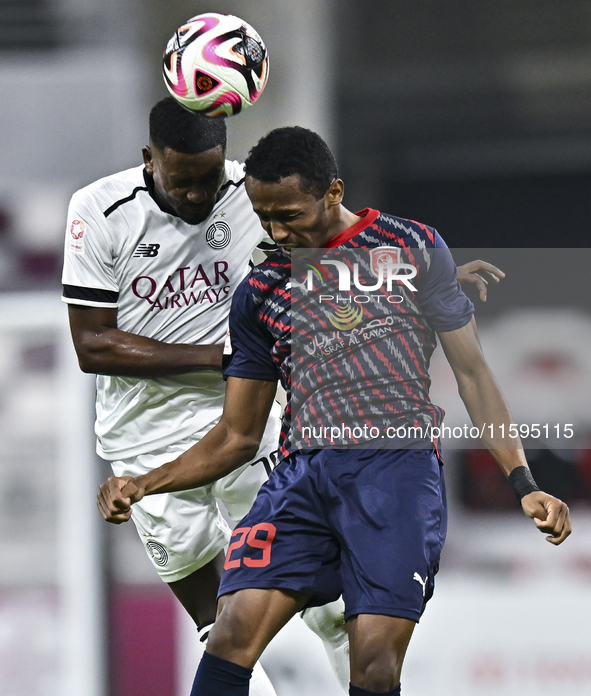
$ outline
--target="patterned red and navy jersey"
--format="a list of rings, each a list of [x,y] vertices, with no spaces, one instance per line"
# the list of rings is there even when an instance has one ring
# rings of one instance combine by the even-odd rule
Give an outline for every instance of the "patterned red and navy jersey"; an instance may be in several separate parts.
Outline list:
[[[442,424],[443,411],[429,400],[429,362],[436,343],[436,332],[458,330],[470,321],[474,306],[461,290],[456,278],[457,269],[445,244],[436,231],[428,226],[368,209],[358,213],[362,220],[332,239],[324,250],[297,249],[292,258],[279,251],[255,268],[235,292],[230,318],[231,353],[224,375],[273,381],[280,379],[289,396],[282,429],[281,455],[286,456],[291,450],[324,447],[399,447],[426,446],[428,429]],[[409,282],[395,274],[380,286],[377,262],[384,263],[383,252],[416,274]],[[397,433],[397,437],[384,439],[386,431]],[[405,430],[413,428],[411,436],[403,437]]]

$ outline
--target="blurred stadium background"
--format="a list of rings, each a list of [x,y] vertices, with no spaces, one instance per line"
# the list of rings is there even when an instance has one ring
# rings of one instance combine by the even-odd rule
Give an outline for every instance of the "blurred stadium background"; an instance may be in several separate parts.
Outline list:
[[[209,10],[238,14],[258,28],[271,53],[271,78],[260,104],[229,122],[231,157],[242,158],[258,137],[277,125],[302,124],[323,134],[336,151],[352,210],[370,205],[438,227],[460,262],[478,256],[498,264],[509,276],[478,311],[483,343],[520,423],[573,424],[573,439],[530,444],[532,467],[541,484],[571,505],[576,532],[560,549],[552,548],[521,515],[510,491],[483,452],[458,441],[446,456],[452,522],[435,598],[413,639],[403,679],[405,695],[526,696],[552,690],[572,696],[591,694],[591,324],[588,234],[591,209],[591,3],[585,0],[419,0],[390,3],[374,0],[208,0],[0,0],[0,397],[0,540],[0,692],[5,696],[175,696],[186,694],[199,656],[193,631],[153,572],[132,528],[103,525],[93,503],[97,485],[109,472],[92,452],[93,379],[78,372],[59,295],[65,209],[71,192],[94,179],[139,163],[151,104],[166,94],[159,73],[160,55],[169,36],[187,17]],[[340,693],[324,661],[320,644],[294,620],[271,645],[264,661],[280,696]],[[450,426],[467,422],[440,357],[434,361],[434,398],[446,408]]]

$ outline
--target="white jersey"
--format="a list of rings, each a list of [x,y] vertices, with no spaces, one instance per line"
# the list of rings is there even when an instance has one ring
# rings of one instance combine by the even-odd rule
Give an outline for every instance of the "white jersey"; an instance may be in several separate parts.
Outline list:
[[[207,219],[198,225],[187,224],[178,217],[162,211],[152,196],[152,181],[141,166],[106,177],[76,192],[72,198],[68,213],[63,277],[64,291],[62,299],[66,303],[96,307],[117,308],[118,329],[169,343],[218,344],[224,341],[233,292],[248,271],[252,252],[265,234],[245,192],[243,164],[227,161],[220,198]],[[225,385],[219,371],[205,371],[150,379],[97,375],[97,452],[109,460],[131,457],[160,448],[191,435],[208,431],[221,415]]]

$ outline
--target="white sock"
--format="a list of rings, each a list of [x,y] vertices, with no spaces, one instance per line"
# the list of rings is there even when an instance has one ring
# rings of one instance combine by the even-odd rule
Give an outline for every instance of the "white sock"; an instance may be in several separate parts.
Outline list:
[[[348,693],[350,680],[349,649],[348,635],[344,618],[344,603],[341,598],[336,601],[320,607],[314,607],[304,610],[300,615],[306,624],[322,641],[331,666],[339,682],[346,693]]]
[[[260,662],[257,662],[253,669],[249,687],[249,696],[276,696],[276,693],[269,679]],[[199,641],[206,645],[209,632],[214,624],[211,624],[198,630]]]

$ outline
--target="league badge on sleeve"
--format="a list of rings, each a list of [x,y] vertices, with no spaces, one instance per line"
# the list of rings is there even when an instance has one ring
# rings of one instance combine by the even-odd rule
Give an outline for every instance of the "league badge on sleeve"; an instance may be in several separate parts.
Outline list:
[[[73,253],[83,255],[84,253],[84,240],[83,236],[85,232],[85,225],[83,221],[79,219],[75,219],[71,222],[70,229],[70,236],[71,236],[69,249]]]

